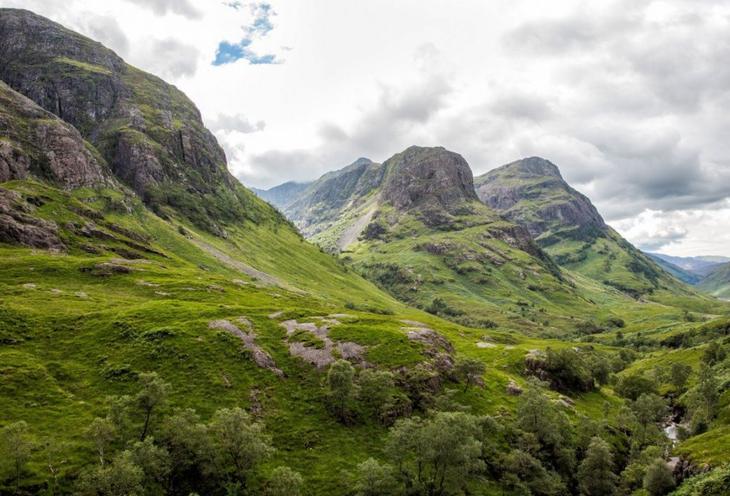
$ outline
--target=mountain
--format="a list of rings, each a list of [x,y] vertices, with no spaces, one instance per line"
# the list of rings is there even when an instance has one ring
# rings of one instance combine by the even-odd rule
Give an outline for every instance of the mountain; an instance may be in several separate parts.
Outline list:
[[[583,236],[605,231],[607,227],[600,215],[589,199],[568,185],[563,179],[557,166],[547,160],[537,157],[531,157],[508,164],[476,178],[475,187],[479,198],[489,206],[500,212],[506,217],[525,226],[534,237],[546,244],[544,240],[552,236],[558,238]]]
[[[597,288],[581,286],[583,291],[576,290],[574,278],[566,277],[534,241],[528,230],[504,218],[478,200],[470,167],[462,157],[441,147],[429,148],[413,146],[380,164],[363,158],[340,170],[328,173],[313,183],[283,211],[305,236],[328,251],[341,254],[347,264],[401,300],[460,322],[475,325],[498,324],[536,332],[535,322],[539,322],[542,332],[560,332],[552,325],[578,315],[589,316],[596,310],[589,301]]]
[[[94,146],[118,179],[139,194],[150,208],[163,215],[172,210],[182,214],[197,225],[218,235],[225,235],[225,222],[260,221],[272,214],[228,172],[224,153],[211,132],[204,127],[198,109],[182,92],[158,78],[128,65],[113,52],[100,44],[28,11],[0,8],[0,30],[3,42],[0,48],[0,78],[12,88],[74,127]]]
[[[567,184],[556,165],[540,157],[531,157],[514,162],[495,169],[475,179],[475,187],[480,199],[509,219],[527,228],[535,238],[536,242],[562,267],[579,273],[599,282],[617,289],[636,298],[659,291],[665,291],[686,296],[692,292],[671,277],[647,256],[638,250],[606,224],[589,199]]]
[[[714,266],[713,270],[697,285],[698,289],[712,295],[726,300],[730,300],[730,263],[726,263]]]
[[[658,264],[661,268],[681,281],[694,286],[703,280],[703,276],[697,273],[686,270],[668,261],[660,255],[649,253],[646,254]]]
[[[703,278],[707,276],[715,270],[721,265],[730,262],[730,258],[717,256],[678,257],[657,253],[651,253],[651,257],[661,259],[691,273],[695,274]]]
[[[187,97],[159,79],[130,66],[101,45],[27,11],[0,10],[0,86],[0,494],[291,494],[346,495],[375,478],[420,492],[487,494],[542,492],[561,495],[576,484],[573,472],[583,450],[577,439],[604,429],[618,460],[632,461],[632,437],[662,448],[661,432],[620,420],[634,403],[618,395],[628,373],[657,379],[656,389],[670,399],[681,397],[668,381],[667,364],[682,362],[698,370],[700,357],[718,358],[721,350],[711,350],[727,334],[729,306],[713,299],[636,300],[568,269],[559,269],[524,229],[478,201],[469,167],[461,156],[440,148],[410,148],[379,165],[363,159],[306,187],[293,210],[309,233],[344,249],[338,259],[306,241],[288,220],[229,176],[224,156]],[[683,471],[727,462],[727,406],[721,401],[719,416],[691,422],[710,429],[680,445]],[[405,483],[390,476],[397,463],[402,465]],[[724,361],[714,367],[725,378]]]
[[[300,183],[291,181],[266,190],[254,188],[251,189],[255,194],[280,210],[284,209],[290,204],[295,201],[302,192],[308,187],[310,183]]]

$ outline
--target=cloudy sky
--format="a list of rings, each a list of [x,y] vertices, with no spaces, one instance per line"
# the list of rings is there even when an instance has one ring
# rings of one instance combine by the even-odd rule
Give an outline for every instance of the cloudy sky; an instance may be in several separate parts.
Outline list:
[[[364,156],[379,162],[412,144],[442,145],[463,155],[477,174],[524,156],[542,155],[559,165],[565,178],[595,202],[607,221],[640,247],[676,255],[730,255],[730,67],[730,2],[718,0],[618,1],[528,0],[267,0],[0,0],[0,6],[29,8],[105,43],[133,64],[164,77],[184,90],[196,102],[227,153],[232,172],[248,186],[269,187],[287,180],[310,180]]]

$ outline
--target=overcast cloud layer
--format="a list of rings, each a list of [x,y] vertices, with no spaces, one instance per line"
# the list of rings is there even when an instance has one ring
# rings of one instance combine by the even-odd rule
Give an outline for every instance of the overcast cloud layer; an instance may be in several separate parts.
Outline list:
[[[132,63],[168,79],[190,95],[227,152],[231,170],[248,186],[267,187],[289,180],[310,180],[363,156],[380,161],[412,144],[441,145],[463,154],[477,174],[524,156],[542,155],[559,165],[565,178],[594,201],[606,219],[638,246],[677,255],[730,254],[730,93],[730,3],[723,1],[674,0],[670,1],[619,0],[615,1],[469,0],[458,1],[388,0],[272,0],[268,1],[218,0],[0,0],[0,6],[29,8],[104,42]]]

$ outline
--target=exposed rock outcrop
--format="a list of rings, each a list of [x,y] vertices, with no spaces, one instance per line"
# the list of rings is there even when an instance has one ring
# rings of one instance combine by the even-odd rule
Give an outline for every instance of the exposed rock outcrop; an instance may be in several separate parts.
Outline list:
[[[537,237],[552,231],[577,228],[602,230],[606,227],[604,221],[589,199],[568,185],[563,179],[557,166],[547,160],[537,157],[531,157],[514,162],[493,170],[479,177],[475,181],[477,195],[484,203],[502,213],[505,217],[526,227],[532,236]]]
[[[204,127],[199,110],[181,91],[158,78],[130,66],[109,49],[56,23],[25,10],[0,9],[0,78],[43,108],[76,127],[86,139],[97,148],[116,176],[131,187],[158,213],[164,213],[164,207],[172,207],[203,228],[217,234],[224,232],[219,224],[276,217],[276,213],[239,184],[227,169],[225,154],[210,131]],[[51,130],[42,130],[41,139],[57,144],[64,138]],[[55,156],[56,161],[67,162],[78,153],[69,148],[65,154]]]
[[[383,200],[390,203],[398,210],[408,210],[415,207],[428,208],[441,208],[452,213],[466,202],[478,199],[474,190],[473,177],[470,167],[461,155],[448,151],[442,147],[426,148],[413,146],[394,156],[384,163],[386,174],[382,192]]]
[[[38,106],[33,101],[18,93],[0,81],[0,182],[16,179],[25,179],[31,176],[48,181],[62,188],[68,189],[88,186],[92,187],[110,184],[110,174],[102,158],[95,154],[76,129]]]
[[[59,236],[58,227],[55,223],[44,220],[33,215],[34,207],[23,200],[19,193],[0,188],[0,243],[18,244],[34,248],[57,250],[65,250],[65,246]]]

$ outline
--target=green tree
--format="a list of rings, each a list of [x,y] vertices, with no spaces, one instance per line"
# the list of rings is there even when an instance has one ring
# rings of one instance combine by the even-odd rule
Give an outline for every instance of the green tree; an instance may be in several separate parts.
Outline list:
[[[172,463],[169,454],[165,448],[160,446],[156,445],[151,437],[147,437],[144,441],[137,441],[131,448],[131,456],[132,462],[143,470],[143,480],[142,484],[145,489],[146,494],[152,495],[165,493],[165,487],[169,477]]]
[[[82,474],[78,481],[76,494],[83,496],[140,496],[144,494],[142,484],[144,474],[142,469],[133,462],[132,455],[129,451],[123,451],[112,462],[103,466],[99,465],[88,469]]]
[[[686,364],[678,362],[672,364],[670,371],[670,382],[679,392],[683,391],[690,376],[692,372],[692,367]]]
[[[169,388],[169,384],[165,383],[155,372],[140,374],[140,380],[142,388],[136,397],[136,404],[141,411],[143,416],[143,425],[140,440],[144,440],[150,429],[150,425],[154,411],[162,406],[166,400]]]
[[[716,340],[709,343],[705,349],[703,353],[702,360],[705,364],[712,366],[720,362],[725,359],[726,353],[724,349],[720,343]]]
[[[618,394],[633,401],[643,394],[648,393],[657,393],[656,383],[651,379],[639,373],[632,373],[621,377],[616,385],[615,389]]]
[[[355,493],[359,496],[386,496],[395,494],[397,487],[397,481],[393,473],[393,468],[387,464],[382,464],[370,457],[369,459],[359,464],[354,478],[354,487]]]
[[[187,494],[193,492],[205,493],[205,488],[201,482],[214,478],[213,457],[214,449],[208,427],[202,423],[195,411],[191,409],[180,409],[164,419],[159,434],[160,444],[165,447],[172,461],[171,471],[169,477],[169,485],[172,489],[172,494]]]
[[[2,429],[1,436],[2,457],[11,465],[12,474],[17,492],[19,491],[20,484],[24,467],[30,459],[33,447],[33,443],[30,437],[30,431],[28,425],[24,420],[9,424]]]
[[[210,430],[213,436],[214,449],[218,459],[218,469],[222,474],[232,478],[246,490],[248,477],[255,467],[273,453],[270,437],[264,433],[263,424],[252,422],[247,412],[240,408],[218,410],[215,414],[210,425]]]
[[[464,392],[466,392],[469,387],[477,383],[485,373],[486,369],[486,365],[480,360],[468,358],[464,358],[456,362],[455,370],[457,375],[464,383]]]
[[[331,365],[327,375],[328,396],[335,413],[340,420],[346,420],[349,413],[349,405],[354,393],[354,380],[355,371],[351,364],[345,360],[338,360]]]
[[[299,473],[286,466],[280,466],[273,470],[271,477],[268,483],[267,496],[300,496],[303,485],[303,478]]]
[[[107,451],[115,439],[116,435],[116,429],[112,421],[107,418],[96,417],[91,423],[87,429],[87,436],[94,444],[95,449],[99,458],[99,462],[102,466],[105,464]]]
[[[518,401],[516,426],[523,431],[534,435],[541,449],[539,454],[542,462],[551,465],[560,473],[568,476],[575,468],[573,430],[565,414],[557,408],[543,392],[539,381],[531,380]]]
[[[617,476],[613,472],[613,456],[609,445],[599,437],[594,437],[591,441],[585,456],[579,467],[578,474],[579,487],[582,495],[589,496],[612,496],[616,491]]]
[[[472,475],[485,467],[481,457],[481,444],[479,440],[482,428],[478,417],[461,412],[440,412],[425,420],[409,419],[399,420],[390,431],[386,445],[386,450],[397,469],[405,485],[407,490],[417,489],[430,496],[441,496],[449,490],[453,491],[462,489]]]
[[[365,408],[370,416],[376,417],[380,416],[394,395],[394,382],[392,373],[375,369],[365,369],[358,375],[358,398]]]
[[[644,393],[635,401],[631,404],[631,408],[635,416],[637,421],[643,428],[647,428],[648,426],[660,421],[667,412],[667,406],[666,402],[661,396],[651,393]]]
[[[688,394],[687,400],[694,420],[695,415],[702,417],[708,422],[714,418],[717,412],[717,406],[719,399],[719,383],[714,371],[709,365],[702,363],[699,371],[697,384]]]
[[[669,493],[675,486],[675,482],[671,471],[663,459],[657,458],[653,463],[649,465],[643,480],[643,488],[652,496],[663,496]]]
[[[548,471],[539,460],[526,451],[517,449],[510,451],[503,459],[503,483],[517,494],[521,494],[545,496],[557,496],[566,494],[566,487],[557,474]]]

